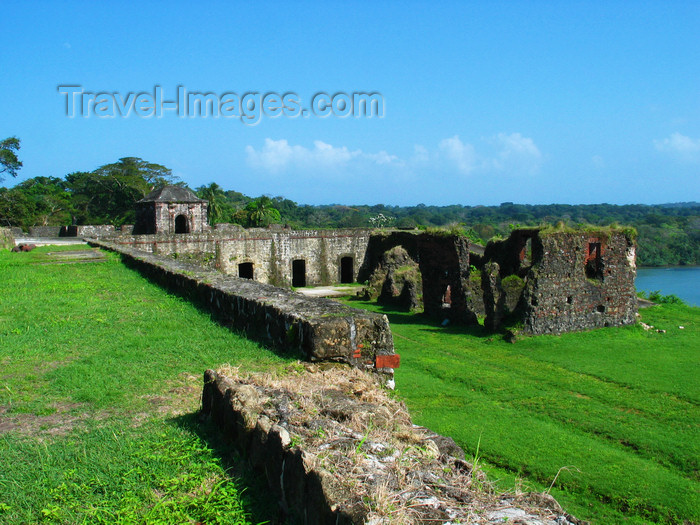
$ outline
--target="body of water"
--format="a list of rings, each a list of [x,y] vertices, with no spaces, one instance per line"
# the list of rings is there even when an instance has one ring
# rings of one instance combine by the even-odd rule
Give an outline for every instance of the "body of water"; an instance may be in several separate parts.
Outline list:
[[[635,282],[637,290],[649,292],[659,290],[663,296],[672,294],[678,296],[686,302],[694,306],[700,306],[700,267],[694,267],[647,268],[638,268]]]

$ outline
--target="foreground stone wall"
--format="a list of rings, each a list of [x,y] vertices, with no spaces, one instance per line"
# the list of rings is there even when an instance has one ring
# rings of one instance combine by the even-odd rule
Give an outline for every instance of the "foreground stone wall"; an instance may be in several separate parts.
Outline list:
[[[492,489],[486,477],[464,460],[464,451],[451,439],[414,425],[405,407],[381,389],[369,375],[346,367],[323,369],[319,366],[307,366],[305,370],[294,369],[275,375],[241,376],[237,370],[206,371],[202,396],[202,417],[212,421],[254,469],[267,479],[271,494],[278,500],[282,523],[327,524],[392,524],[461,523],[475,525],[514,523],[533,525],[574,525],[582,523],[566,513],[551,496],[544,494],[499,494]]]
[[[338,361],[391,376],[398,365],[398,356],[394,351],[392,336],[386,316],[351,308],[331,300],[308,298],[291,290],[226,275],[167,257],[141,252],[127,246],[91,239],[90,244],[121,253],[124,262],[163,286],[173,289],[204,304],[226,323],[245,332],[246,336],[284,350],[301,352],[309,361]]]
[[[14,247],[15,243],[13,234],[11,229],[7,228],[0,228],[0,249],[6,249],[10,250]]]
[[[252,271],[252,278],[256,281],[280,286],[327,285],[341,282],[342,259],[351,260],[351,283],[356,281],[359,269],[365,258],[369,237],[369,230],[286,230],[252,229],[244,230],[222,229],[215,232],[171,235],[166,234],[146,235],[122,235],[111,240],[115,244],[131,246],[140,250],[158,254],[176,256],[180,259],[192,258],[201,264],[218,269],[224,273],[237,276],[241,274],[241,265]],[[304,285],[295,280],[295,274],[303,273]]]

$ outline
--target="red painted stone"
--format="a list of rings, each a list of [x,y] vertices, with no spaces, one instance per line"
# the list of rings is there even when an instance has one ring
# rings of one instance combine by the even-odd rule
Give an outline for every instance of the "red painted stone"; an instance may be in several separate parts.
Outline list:
[[[398,368],[400,365],[400,354],[392,354],[390,355],[377,355],[376,357],[375,364],[376,368]]]

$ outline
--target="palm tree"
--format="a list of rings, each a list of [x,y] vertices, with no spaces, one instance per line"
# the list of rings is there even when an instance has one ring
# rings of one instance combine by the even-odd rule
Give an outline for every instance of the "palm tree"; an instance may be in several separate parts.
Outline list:
[[[249,221],[252,226],[265,226],[273,222],[281,220],[280,214],[278,210],[273,207],[273,202],[271,198],[267,196],[262,196],[250,203],[245,207],[248,212]]]
[[[213,182],[206,186],[201,186],[196,191],[199,197],[208,201],[208,223],[213,226],[215,223],[220,222],[223,212],[223,201],[225,198],[224,190],[217,183]]]

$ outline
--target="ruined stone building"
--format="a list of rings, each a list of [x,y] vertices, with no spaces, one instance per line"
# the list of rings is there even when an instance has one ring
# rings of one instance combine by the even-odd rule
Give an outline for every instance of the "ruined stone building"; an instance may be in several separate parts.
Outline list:
[[[360,282],[368,284],[368,295],[383,303],[418,311],[441,320],[466,324],[477,323],[477,316],[485,315],[485,327],[495,331],[505,329],[534,334],[554,333],[634,323],[637,307],[635,286],[635,243],[630,233],[614,228],[568,231],[540,228],[514,230],[508,239],[489,243],[484,251],[472,246],[465,237],[447,232],[389,231],[361,229],[317,230],[294,230],[278,227],[246,230],[236,225],[218,225],[213,231],[207,225],[207,203],[186,189],[169,186],[153,192],[137,203],[137,221],[132,232],[122,231],[112,242],[147,252],[190,262],[234,276],[276,286],[297,287]]]
[[[133,232],[137,234],[174,234],[199,233],[208,231],[207,215],[208,202],[197,197],[191,190],[176,186],[170,185],[154,190],[144,198],[137,202],[136,213],[136,221]]]
[[[485,325],[493,330],[500,328],[506,320],[525,332],[533,334],[558,333],[608,326],[617,326],[635,323],[637,310],[635,253],[636,248],[632,234],[621,229],[602,228],[589,230],[561,231],[540,228],[515,230],[507,240],[490,243],[486,248],[481,276],[486,314]]]

